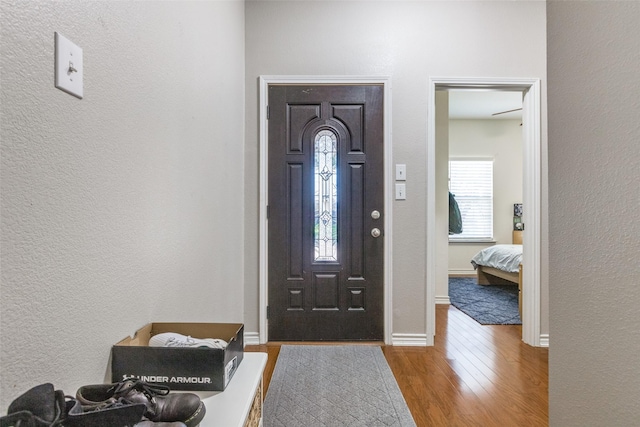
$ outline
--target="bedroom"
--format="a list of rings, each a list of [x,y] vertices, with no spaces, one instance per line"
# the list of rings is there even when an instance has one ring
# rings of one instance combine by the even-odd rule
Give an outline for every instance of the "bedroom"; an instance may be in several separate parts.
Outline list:
[[[448,144],[443,139],[438,142],[441,155],[448,154],[448,161],[455,161],[466,173],[473,164],[478,165],[478,161],[485,161],[485,172],[492,180],[485,183],[492,191],[486,203],[494,202],[484,208],[494,210],[481,214],[485,221],[472,219],[463,212],[467,227],[462,230],[464,234],[449,234],[447,243],[448,273],[449,278],[476,277],[476,272],[470,261],[481,250],[514,243],[513,204],[523,202],[523,153],[521,112],[517,111],[496,115],[492,114],[521,108],[521,92],[458,91],[448,91],[449,100]],[[464,198],[460,192],[470,186],[463,180],[475,178],[462,176],[445,169],[438,174],[446,181],[440,185],[440,204],[444,200],[443,193],[450,189]],[[440,286],[437,298],[437,303],[449,303],[451,294],[448,289]],[[447,162],[439,156],[440,162],[438,167]],[[518,291],[507,286],[507,292]],[[447,204],[440,212],[449,209]]]

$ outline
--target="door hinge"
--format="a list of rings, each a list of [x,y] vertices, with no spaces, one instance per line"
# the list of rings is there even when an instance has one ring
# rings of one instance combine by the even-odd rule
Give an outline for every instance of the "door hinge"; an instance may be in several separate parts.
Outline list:
[[[270,216],[270,207],[268,204],[266,207],[266,216],[268,220]]]
[[[269,306],[265,307],[267,308],[267,319],[269,319],[270,315],[270,308]]]
[[[271,119],[270,118],[270,108],[268,104],[266,107],[266,112],[267,120]]]

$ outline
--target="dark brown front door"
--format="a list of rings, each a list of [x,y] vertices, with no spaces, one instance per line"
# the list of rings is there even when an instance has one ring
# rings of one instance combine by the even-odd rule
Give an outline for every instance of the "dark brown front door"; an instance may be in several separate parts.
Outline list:
[[[304,86],[270,85],[268,93],[269,114],[268,127],[268,240],[268,319],[269,341],[297,340],[383,340],[383,262],[384,185],[383,174],[383,85],[320,85]]]

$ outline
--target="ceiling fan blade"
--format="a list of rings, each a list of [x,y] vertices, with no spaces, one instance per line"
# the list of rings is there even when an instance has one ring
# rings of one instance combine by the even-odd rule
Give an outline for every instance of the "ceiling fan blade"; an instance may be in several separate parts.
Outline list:
[[[518,109],[514,109],[500,112],[494,113],[491,115],[494,116],[507,113],[518,111],[522,110],[522,108],[516,108]]]

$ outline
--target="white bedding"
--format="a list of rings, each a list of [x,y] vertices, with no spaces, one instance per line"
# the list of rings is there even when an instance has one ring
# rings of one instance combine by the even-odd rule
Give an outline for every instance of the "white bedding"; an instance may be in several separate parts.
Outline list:
[[[484,249],[479,252],[472,258],[471,262],[475,270],[478,265],[492,267],[504,271],[516,273],[519,271],[519,266],[522,261],[522,245],[506,244],[499,245],[495,245]]]

